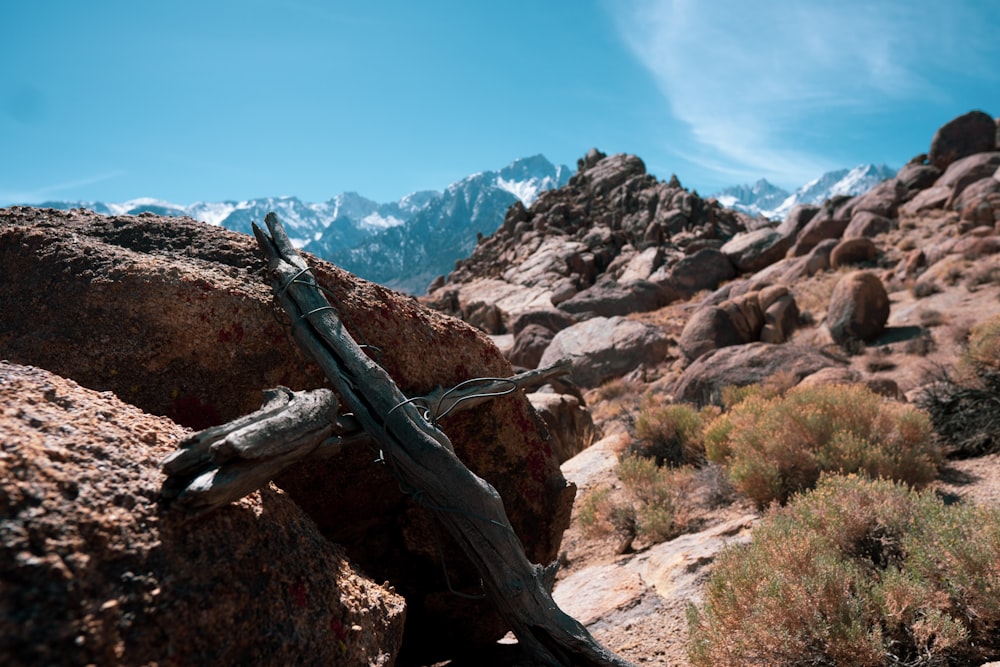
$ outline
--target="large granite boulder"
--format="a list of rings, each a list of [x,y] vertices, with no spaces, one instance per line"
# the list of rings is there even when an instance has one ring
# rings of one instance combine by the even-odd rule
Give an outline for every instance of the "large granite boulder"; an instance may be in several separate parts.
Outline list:
[[[706,353],[685,369],[672,390],[675,401],[700,405],[721,404],[723,389],[728,386],[744,386],[761,382],[778,373],[783,373],[797,381],[824,368],[844,365],[810,346],[791,344],[780,345],[761,342],[720,348]]]
[[[105,217],[81,211],[63,212],[13,208],[0,211],[0,312],[0,359],[40,366],[99,391],[109,391],[144,410],[199,429],[258,409],[262,389],[280,384],[296,389],[320,386],[323,375],[290,343],[286,316],[275,311],[264,265],[252,238],[187,219],[141,216]],[[441,547],[430,512],[402,491],[374,450],[355,446],[332,459],[294,466],[275,482],[313,518],[326,538],[344,546],[351,558],[378,581],[389,581],[407,598],[407,644],[422,643],[428,649],[495,641],[507,630],[485,601],[452,596],[448,588],[477,593],[480,579],[463,554],[449,542]],[[310,259],[314,274],[327,291],[350,332],[391,375],[405,394],[419,395],[475,377],[511,375],[511,367],[485,335],[465,323],[424,308],[414,300],[355,277],[327,263]],[[547,564],[557,558],[561,535],[568,523],[573,491],[559,472],[557,457],[534,411],[523,394],[512,394],[446,417],[441,424],[465,464],[499,490],[510,519],[532,561]],[[448,567],[449,581],[440,578],[442,558]]]
[[[159,508],[158,495],[163,476],[156,464],[190,432],[166,418],[149,415],[106,392],[99,393],[40,369],[0,362],[0,443],[0,647],[0,663],[6,665],[301,664],[305,658],[313,664],[392,665],[403,641],[404,598],[368,579],[351,564],[343,550],[329,542],[289,496],[271,486],[195,521]]]
[[[841,277],[831,295],[826,318],[826,324],[834,341],[842,345],[857,341],[870,341],[878,337],[884,330],[890,311],[890,302],[886,289],[877,275],[869,271],[856,271]]]
[[[645,312],[661,308],[677,298],[676,294],[655,283],[645,280],[638,280],[630,284],[621,284],[609,279],[603,279],[594,285],[579,292],[569,299],[560,303],[558,309],[580,316],[595,315],[607,317],[621,316],[634,312]]]
[[[950,121],[937,130],[932,140],[928,159],[932,165],[943,171],[956,160],[977,153],[995,150],[997,127],[992,117],[981,111],[972,111]]]
[[[692,361],[715,349],[762,340],[773,343],[781,343],[788,339],[796,326],[799,312],[793,296],[784,285],[774,285],[735,294],[742,285],[735,285],[724,293],[730,297],[717,302],[711,298],[690,317],[684,327],[678,342],[680,348],[687,360]]]
[[[791,244],[791,239],[772,228],[762,228],[736,235],[720,248],[720,252],[726,256],[740,272],[751,273],[758,271],[770,265],[784,257]]]
[[[547,366],[563,359],[569,359],[572,364],[571,377],[577,384],[587,387],[595,387],[607,380],[624,375],[644,365],[655,366],[664,360],[669,347],[669,340],[665,332],[659,327],[622,317],[596,317],[562,330],[555,336],[539,362],[539,366]]]

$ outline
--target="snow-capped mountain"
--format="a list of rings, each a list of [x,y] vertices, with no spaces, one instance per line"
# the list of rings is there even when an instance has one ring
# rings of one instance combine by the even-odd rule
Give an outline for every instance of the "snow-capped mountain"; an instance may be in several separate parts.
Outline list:
[[[781,220],[798,204],[820,204],[833,196],[842,195],[856,196],[866,192],[882,181],[895,176],[896,170],[884,165],[867,165],[827,172],[790,193],[762,179],[753,185],[732,186],[713,195],[722,205],[754,215],[760,215],[767,218]]]
[[[353,248],[329,244],[327,235],[305,248],[352,272],[395,289],[415,294],[423,294],[433,279],[452,270],[456,261],[469,256],[477,241],[477,234],[490,235],[500,226],[509,207],[518,199],[528,207],[541,191],[564,186],[572,175],[568,167],[553,165],[541,155],[532,157],[518,160],[498,172],[489,171],[477,173],[451,185],[437,198],[402,225],[377,232]]]
[[[765,211],[776,210],[792,193],[772,184],[765,179],[761,179],[752,185],[740,185],[728,187],[713,196],[724,206],[749,213],[753,215],[761,214]]]
[[[553,166],[545,157],[538,155],[517,160],[498,172],[480,172],[448,186],[444,192],[418,191],[405,196],[396,202],[380,204],[353,192],[342,193],[323,203],[309,203],[292,196],[259,198],[245,201],[199,202],[185,206],[146,197],[119,203],[51,201],[38,206],[60,209],[85,208],[107,215],[136,215],[146,212],[167,216],[188,216],[201,221],[249,234],[252,220],[261,223],[268,212],[275,211],[295,245],[331,261],[365,278],[413,293],[423,293],[433,278],[451,270],[456,260],[467,256],[475,245],[477,232],[487,235],[499,227],[509,206],[519,199],[528,206],[542,191],[565,185],[571,174],[567,166]]]

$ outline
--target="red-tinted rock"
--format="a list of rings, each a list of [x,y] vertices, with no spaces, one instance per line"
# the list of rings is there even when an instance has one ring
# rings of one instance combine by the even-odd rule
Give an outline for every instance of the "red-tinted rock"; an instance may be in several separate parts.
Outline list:
[[[972,154],[994,150],[996,146],[996,125],[992,117],[980,111],[972,111],[950,121],[937,130],[932,140],[928,159],[931,164],[943,171],[955,161]]]
[[[0,385],[4,398],[0,411],[0,534],[0,662],[6,665],[132,665],[177,664],[264,665],[301,664],[305,655],[313,664],[387,665],[395,660],[403,637],[404,599],[369,580],[352,566],[343,550],[323,538],[316,526],[288,496],[271,486],[196,520],[160,509],[157,500],[163,476],[156,465],[190,432],[165,418],[149,415],[107,393],[98,393],[40,369],[0,362]]]
[[[44,367],[100,391],[108,390],[151,413],[169,415],[195,428],[231,419],[259,408],[262,389],[280,384],[296,389],[320,386],[323,376],[291,345],[283,315],[275,314],[264,265],[252,238],[190,220],[152,216],[108,217],[85,213],[13,208],[0,211],[0,305],[0,358]],[[331,459],[292,468],[276,481],[316,522],[325,536],[346,548],[352,559],[380,581],[390,580],[408,600],[407,638],[434,647],[493,641],[507,631],[485,602],[453,597],[440,577],[441,555],[429,514],[402,492],[374,451],[356,446]],[[410,396],[477,377],[510,375],[512,368],[486,336],[462,322],[425,309],[412,299],[367,282],[321,261],[311,261],[315,274],[344,318],[345,326]],[[495,399],[473,411],[454,413],[441,423],[465,464],[499,490],[509,517],[531,560],[544,564],[555,560],[573,496],[563,479],[554,453],[527,398],[517,394]],[[443,548],[452,586],[472,592],[480,579],[458,548],[448,545]]]

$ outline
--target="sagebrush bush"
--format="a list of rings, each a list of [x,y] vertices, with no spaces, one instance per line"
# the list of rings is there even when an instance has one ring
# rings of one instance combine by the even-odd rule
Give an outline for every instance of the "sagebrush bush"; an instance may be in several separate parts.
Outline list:
[[[626,540],[622,548],[629,548],[633,539],[638,537],[650,543],[658,543],[675,537],[683,532],[690,520],[691,510],[690,498],[695,476],[695,469],[689,465],[677,468],[660,467],[651,459],[627,454],[620,459],[617,474],[622,483],[620,490],[605,486],[596,487],[585,495],[581,502],[578,518],[585,535],[598,536],[617,533]]]
[[[702,439],[706,415],[716,416],[710,409],[700,411],[688,404],[673,404],[663,405],[650,398],[644,401],[635,420],[635,442],[629,447],[629,451],[640,456],[654,459],[657,465],[666,465],[677,466],[687,463],[697,463],[704,460],[704,447]]]
[[[658,466],[652,459],[626,455],[619,463],[618,474],[628,495],[635,520],[636,534],[650,542],[657,543],[673,538],[681,533],[687,522],[689,509],[685,501],[690,494],[694,472],[693,467],[667,468]]]
[[[828,385],[794,388],[782,396],[770,398],[752,394],[707,426],[703,440],[708,460],[726,465],[734,486],[762,507],[774,501],[785,502],[792,493],[813,487],[823,471],[846,473],[862,472],[873,478],[889,478],[919,487],[934,479],[941,455],[926,414],[910,406],[886,400],[860,385]]]
[[[967,347],[960,360],[960,365],[966,370],[975,376],[984,384],[988,386],[996,384],[1000,387],[996,377],[1000,375],[1000,314],[978,323],[970,331]]]
[[[719,555],[705,588],[703,608],[689,607],[690,640],[689,657],[696,667],[722,667],[752,665],[979,665],[1000,655],[1000,510],[962,504],[947,506],[932,492],[917,492],[888,480],[871,481],[861,477],[827,475],[815,490],[798,496],[784,508],[773,508],[753,533],[752,543],[728,548]]]

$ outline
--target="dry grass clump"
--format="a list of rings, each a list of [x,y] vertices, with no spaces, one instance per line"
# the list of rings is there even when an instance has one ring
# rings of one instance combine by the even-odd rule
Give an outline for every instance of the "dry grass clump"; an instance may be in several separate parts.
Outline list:
[[[652,459],[626,454],[621,458],[617,471],[621,484],[620,488],[603,485],[594,488],[583,497],[577,519],[587,536],[617,534],[621,539],[620,553],[630,550],[634,541],[638,538],[647,543],[659,543],[673,538],[685,532],[693,518],[692,492],[698,478],[696,469],[690,465],[678,468],[660,467]]]
[[[786,508],[774,508],[756,529],[751,544],[732,547],[720,554],[705,588],[703,608],[689,607],[690,640],[689,656],[695,667],[722,667],[750,665],[850,665],[860,667],[882,665],[973,665],[1000,658],[1000,532],[1000,510],[960,504],[947,506],[931,491],[919,493],[889,481],[871,481],[858,477],[826,476],[815,490],[796,497]]]
[[[635,421],[635,440],[621,458],[616,472],[622,486],[616,489],[608,486],[597,487],[583,498],[578,518],[585,533],[591,535],[617,533],[623,537],[622,550],[630,549],[633,539],[640,538],[649,543],[662,542],[683,533],[691,521],[693,508],[693,487],[700,478],[693,464],[704,462],[704,448],[700,439],[706,420],[716,415],[712,409],[700,410],[684,404],[663,405],[650,395],[643,400]]]
[[[587,393],[586,400],[595,423],[600,423],[612,419],[616,419],[634,411],[642,399],[644,388],[642,384],[621,378],[617,378],[607,382]]]
[[[942,455],[932,436],[930,421],[926,414],[910,406],[886,400],[860,385],[824,385],[812,387],[795,387],[783,396],[771,397],[751,395],[711,423],[703,433],[707,460],[724,464],[735,488],[763,507],[775,501],[784,503],[794,492],[811,488],[825,471],[845,473],[862,472],[873,478],[885,477],[920,487],[934,479]]]
[[[635,441],[629,448],[629,453],[642,457],[655,459],[656,465],[678,466],[687,463],[697,464],[704,460],[704,446],[702,440],[702,432],[708,419],[714,418],[718,413],[711,407],[701,410],[686,404],[661,404],[651,397],[646,397],[635,420]]]
[[[976,324],[969,333],[966,349],[960,358],[955,378],[943,371],[940,380],[927,388],[920,400],[920,404],[929,414],[935,430],[948,449],[948,455],[955,458],[977,456],[1000,450],[1000,315]]]
[[[959,363],[986,384],[993,384],[1000,375],[1000,316],[995,316],[974,326],[969,335],[968,345]],[[996,384],[1000,388],[1000,381]]]

